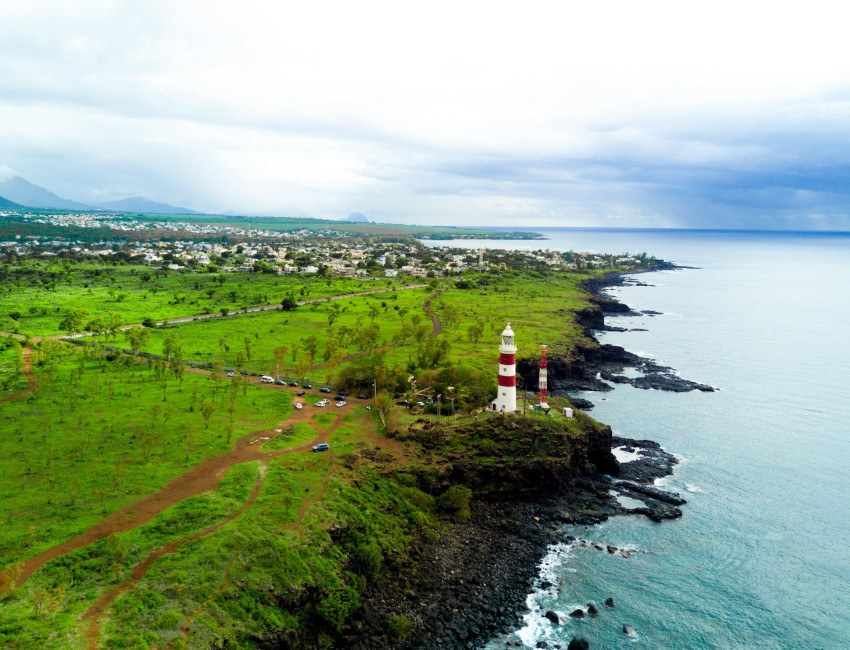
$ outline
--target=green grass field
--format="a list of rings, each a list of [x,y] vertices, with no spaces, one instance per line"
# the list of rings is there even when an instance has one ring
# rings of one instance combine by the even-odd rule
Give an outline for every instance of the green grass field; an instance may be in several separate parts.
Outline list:
[[[400,285],[404,283],[382,278],[357,279],[340,277],[330,278],[297,275],[282,276],[258,273],[187,274],[170,271],[161,271],[145,266],[90,262],[65,265],[54,262],[28,261],[7,271],[0,288],[0,330],[27,332],[40,336],[61,333],[59,322],[69,309],[86,309],[92,318],[113,312],[120,315],[125,323],[139,323],[148,316],[156,320],[238,309],[276,303],[288,295],[297,300],[330,296]]]
[[[289,394],[253,386],[238,389],[232,423],[228,411],[231,387],[224,381],[214,395],[215,382],[206,377],[187,373],[182,384],[170,372],[161,382],[154,369],[129,357],[122,357],[122,362],[98,363],[65,344],[51,342],[48,362],[34,366],[40,388],[27,398],[6,403],[0,411],[0,501],[0,556],[3,566],[34,555],[85,530],[112,511],[159,488],[206,457],[224,454],[241,435],[278,424],[292,412]],[[202,412],[205,403],[214,405],[207,426]]]
[[[430,332],[430,320],[422,309],[422,304],[431,290],[427,288],[415,288],[305,305],[291,311],[275,311],[234,315],[221,318],[199,320],[172,326],[167,329],[153,329],[145,351],[161,354],[166,337],[175,334],[187,360],[212,361],[221,366],[237,367],[237,359],[242,359],[240,368],[260,372],[293,376],[298,365],[298,356],[305,347],[305,340],[315,336],[316,343],[314,364],[325,362],[325,342],[334,337],[346,352],[353,353],[364,349],[364,345],[375,346],[394,341],[406,321],[410,330],[414,321],[427,325]],[[273,351],[280,346],[288,346],[288,351],[278,373]],[[327,369],[306,373],[311,379],[324,381],[327,377]],[[361,339],[359,333],[374,326],[376,336],[368,341]]]
[[[27,387],[27,382],[26,378],[22,372],[22,367],[21,348],[19,343],[13,339],[9,338],[0,338],[0,398],[10,394],[14,394]]]

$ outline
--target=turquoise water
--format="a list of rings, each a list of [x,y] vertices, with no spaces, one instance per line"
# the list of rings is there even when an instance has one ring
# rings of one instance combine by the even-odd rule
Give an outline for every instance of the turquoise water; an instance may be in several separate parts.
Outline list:
[[[682,459],[673,476],[660,482],[689,499],[682,520],[654,524],[641,517],[618,517],[597,527],[564,532],[619,547],[644,549],[630,559],[565,544],[551,550],[543,570],[556,587],[529,595],[532,611],[519,635],[528,648],[543,639],[564,644],[577,634],[588,639],[594,648],[850,648],[850,343],[850,235],[659,231],[581,231],[552,229],[549,242],[515,242],[518,247],[649,253],[700,269],[639,275],[650,287],[624,287],[610,292],[634,308],[661,311],[662,316],[612,319],[608,323],[649,331],[599,334],[600,339],[652,357],[679,370],[683,377],[715,385],[719,392],[676,394],[619,386],[612,392],[583,394],[597,405],[593,415],[627,437],[655,439]],[[565,613],[594,600],[598,605],[607,597],[615,598],[617,609],[601,611],[598,617],[552,626],[537,613],[550,608]],[[621,631],[624,622],[634,626],[638,637],[630,639]]]

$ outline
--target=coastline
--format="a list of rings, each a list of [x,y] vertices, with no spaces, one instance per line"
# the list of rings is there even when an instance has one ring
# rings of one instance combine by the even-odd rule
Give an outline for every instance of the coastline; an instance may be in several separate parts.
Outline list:
[[[629,556],[634,550],[598,546],[565,533],[566,526],[592,526],[617,515],[643,515],[656,522],[682,517],[679,507],[687,502],[677,494],[653,487],[654,480],[672,474],[677,459],[653,441],[612,437],[607,426],[611,449],[628,457],[621,462],[616,460],[608,473],[598,472],[571,478],[569,488],[559,496],[540,488],[533,494],[502,495],[500,499],[475,498],[470,505],[470,520],[452,525],[434,546],[417,549],[418,566],[415,578],[403,584],[391,579],[373,586],[345,641],[350,648],[482,648],[492,643],[512,647],[524,646],[517,634],[528,615],[537,615],[555,625],[555,612],[532,612],[527,605],[534,590],[553,588],[541,575],[541,563],[554,544],[562,543],[594,546],[598,551]],[[625,305],[601,293],[607,288],[625,283],[624,275],[613,273],[587,283],[584,288],[592,295],[590,307],[578,315],[590,344],[582,357],[556,363],[554,388],[563,395],[569,390],[613,390],[605,380],[617,383],[624,367],[641,362],[655,378],[651,384],[636,387],[666,390],[715,390],[708,386],[677,377],[673,370],[614,346],[600,345],[592,332],[605,329],[604,315],[634,313]],[[393,616],[404,616],[412,622],[414,633],[404,642],[388,637],[384,622]],[[592,403],[566,395],[577,408],[592,408]],[[623,506],[618,497],[625,497],[630,507]],[[594,346],[602,352],[588,355]]]

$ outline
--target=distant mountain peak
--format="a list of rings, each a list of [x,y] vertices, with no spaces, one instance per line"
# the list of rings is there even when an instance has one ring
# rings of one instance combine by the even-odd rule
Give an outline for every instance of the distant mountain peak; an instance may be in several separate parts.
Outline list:
[[[101,203],[99,207],[107,210],[121,212],[132,212],[156,214],[202,214],[193,210],[184,207],[176,206],[147,199],[143,197],[135,196],[119,200]]]
[[[4,165],[0,165],[0,182],[2,182],[22,175],[13,169],[9,167]]]
[[[0,166],[0,195],[13,202],[29,208],[44,209],[77,210],[90,210],[91,206],[62,198],[47,190],[28,181],[16,171],[6,166]]]
[[[358,212],[352,212],[349,216],[342,220],[346,222],[361,223],[371,223],[364,213]]]

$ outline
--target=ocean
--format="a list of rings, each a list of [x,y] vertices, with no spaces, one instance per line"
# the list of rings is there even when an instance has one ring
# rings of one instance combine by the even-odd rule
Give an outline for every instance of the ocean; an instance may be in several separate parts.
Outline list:
[[[538,229],[549,241],[465,241],[462,246],[648,253],[679,264],[698,268],[642,274],[637,279],[652,286],[628,286],[610,290],[610,294],[637,310],[655,310],[662,315],[608,318],[608,324],[648,331],[598,333],[598,338],[674,367],[683,377],[718,387],[717,393],[670,393],[619,385],[609,393],[581,393],[597,405],[591,414],[624,437],[654,439],[680,459],[673,475],[658,483],[688,499],[680,520],[655,524],[640,516],[616,517],[594,528],[565,527],[564,534],[637,550],[630,559],[566,543],[551,546],[540,572],[554,586],[530,592],[524,626],[508,637],[492,641],[489,648],[504,648],[507,640],[532,649],[541,641],[564,647],[574,635],[588,639],[591,648],[850,648],[850,234],[661,230]],[[541,616],[549,608],[565,615],[593,601],[601,614],[555,626]],[[622,633],[624,623],[635,627],[634,638]],[[605,609],[601,603],[611,596],[617,608]]]

